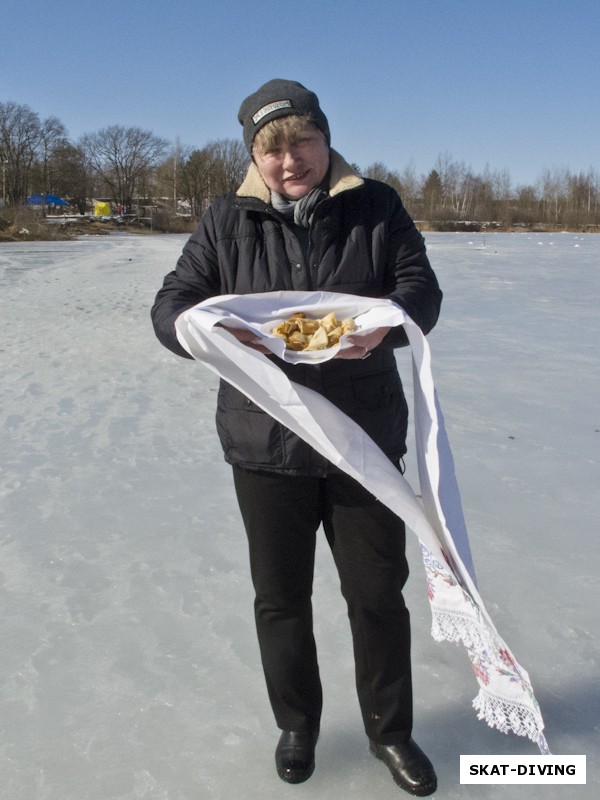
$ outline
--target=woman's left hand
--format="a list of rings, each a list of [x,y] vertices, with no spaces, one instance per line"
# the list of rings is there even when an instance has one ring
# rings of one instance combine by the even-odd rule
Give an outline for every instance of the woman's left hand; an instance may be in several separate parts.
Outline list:
[[[336,354],[335,359],[364,359],[368,357],[373,349],[379,345],[392,328],[390,327],[380,327],[368,333],[351,335],[347,337],[347,342],[354,346],[342,349]]]

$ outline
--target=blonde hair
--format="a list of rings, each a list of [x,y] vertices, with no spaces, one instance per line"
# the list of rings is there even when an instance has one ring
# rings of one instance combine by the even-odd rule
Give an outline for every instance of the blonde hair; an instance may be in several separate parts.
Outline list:
[[[274,119],[264,125],[257,133],[253,142],[253,152],[263,153],[278,147],[285,143],[294,144],[308,128],[317,131],[320,129],[314,124],[311,115],[305,114],[303,115],[290,115]]]

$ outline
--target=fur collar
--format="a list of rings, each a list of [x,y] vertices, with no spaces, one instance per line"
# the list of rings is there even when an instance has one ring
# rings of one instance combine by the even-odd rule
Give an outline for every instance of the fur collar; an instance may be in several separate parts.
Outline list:
[[[346,190],[356,188],[364,184],[364,180],[357,175],[353,169],[337,151],[330,149],[331,158],[330,167],[330,186],[329,195],[334,196]],[[270,204],[270,191],[263,180],[256,165],[252,163],[243,182],[235,194],[239,197],[253,197]]]

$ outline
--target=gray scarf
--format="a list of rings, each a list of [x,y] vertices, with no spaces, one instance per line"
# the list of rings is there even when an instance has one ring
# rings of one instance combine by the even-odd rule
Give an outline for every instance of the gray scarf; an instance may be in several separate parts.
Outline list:
[[[308,194],[297,200],[290,200],[271,190],[271,201],[273,208],[281,214],[287,219],[304,228],[308,228],[315,209],[319,202],[329,194],[322,187],[315,187]]]

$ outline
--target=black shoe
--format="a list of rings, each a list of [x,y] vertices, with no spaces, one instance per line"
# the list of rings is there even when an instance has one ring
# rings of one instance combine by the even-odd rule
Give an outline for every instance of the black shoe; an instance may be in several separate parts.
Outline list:
[[[308,780],[314,771],[315,765],[314,752],[319,733],[318,730],[305,732],[283,731],[275,752],[276,767],[278,776],[287,783],[297,784]]]
[[[396,783],[403,789],[412,795],[425,796],[432,794],[437,788],[437,778],[433,767],[430,761],[414,740],[410,739],[405,743],[398,745],[381,745],[370,741],[370,752],[384,762],[389,769]]]

